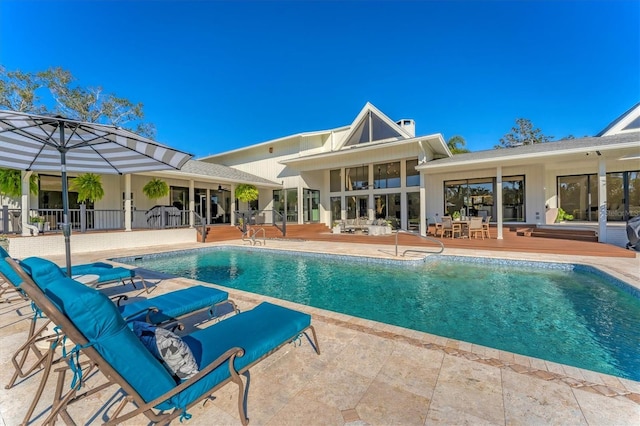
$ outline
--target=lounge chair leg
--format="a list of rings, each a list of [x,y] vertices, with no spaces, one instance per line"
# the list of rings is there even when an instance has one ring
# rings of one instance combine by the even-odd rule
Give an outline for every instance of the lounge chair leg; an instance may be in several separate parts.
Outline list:
[[[46,319],[45,323],[36,331],[35,328],[37,317],[31,322],[27,341],[16,350],[12,358],[12,362],[14,366],[15,371],[10,381],[5,387],[5,389],[9,389],[13,387],[18,377],[24,377],[37,368],[40,364],[43,357],[42,353],[38,349],[35,345],[35,342],[46,328],[51,321]],[[29,352],[31,349],[40,360],[30,368],[28,372],[23,372],[22,370]],[[17,360],[19,352],[23,352],[19,361]]]
[[[309,326],[310,331],[311,330],[313,337],[313,342],[314,348],[317,354],[320,355],[320,350],[318,341],[314,326]]]
[[[22,423],[24,425],[28,424],[31,417],[41,397],[48,379],[53,362],[55,350],[54,342],[51,342],[49,350],[47,351],[44,363],[45,365],[42,377],[38,388],[36,392],[25,416]],[[55,341],[55,344],[59,343],[60,338]]]

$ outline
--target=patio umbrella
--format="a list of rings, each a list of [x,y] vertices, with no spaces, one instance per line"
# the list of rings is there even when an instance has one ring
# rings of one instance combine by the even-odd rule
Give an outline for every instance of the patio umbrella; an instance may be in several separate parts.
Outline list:
[[[67,173],[127,174],[172,169],[179,169],[193,156],[115,126],[71,120],[58,116],[37,115],[13,111],[0,111],[0,167],[39,172],[44,171],[60,171],[62,179],[63,219],[62,228],[65,241],[66,263],[68,275],[71,269],[70,248],[71,227],[69,220]]]

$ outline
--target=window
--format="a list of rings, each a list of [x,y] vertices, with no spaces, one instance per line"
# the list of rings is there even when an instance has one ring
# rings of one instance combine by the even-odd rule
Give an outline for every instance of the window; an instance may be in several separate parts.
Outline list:
[[[396,188],[400,187],[401,180],[400,179],[400,162],[395,162],[391,163],[387,163],[379,164],[374,165],[374,186],[376,189],[381,188]]]
[[[525,222],[524,211],[524,201],[525,197],[524,190],[524,176],[516,176],[518,177],[503,178],[502,188],[503,194],[503,221],[508,222]]]
[[[340,221],[341,219],[341,212],[342,208],[341,201],[341,197],[330,197],[331,213],[331,218],[332,222]]]
[[[339,192],[342,190],[341,185],[341,172],[340,168],[335,170],[330,170],[330,192]]]
[[[60,176],[52,176],[39,174],[39,183],[38,204],[41,209],[62,209],[62,182]],[[68,176],[68,193],[69,209],[76,209],[80,208],[80,203],[78,203],[77,198],[78,194],[70,189],[72,185],[74,178]],[[94,203],[88,200],[85,203],[87,208],[92,209]]]
[[[558,207],[563,209],[566,213],[573,216],[573,220],[592,221],[598,221],[599,196],[598,191],[598,177],[596,173],[586,175],[558,176],[557,181]],[[606,174],[607,195],[607,221],[626,221],[630,218],[640,214],[640,171],[627,171],[625,172],[614,172]]]
[[[496,217],[495,202],[494,202],[496,178],[480,178],[451,181],[444,182],[444,193],[445,205],[443,211],[450,216],[455,211],[463,210],[466,215],[473,216],[489,216]],[[525,185],[524,176],[504,176],[502,186],[503,198],[502,202],[503,208],[503,221],[508,222],[525,222],[525,195],[524,191]]]
[[[360,167],[345,168],[345,187],[347,191],[360,190],[364,189],[368,189],[368,166],[358,166]]]
[[[419,225],[420,217],[420,192],[413,192],[411,193],[407,193],[407,205],[406,209],[407,211],[408,229],[413,230],[418,229]]]
[[[189,190],[187,187],[183,187],[171,186],[170,189],[170,201],[172,205],[180,210],[189,210]]]
[[[412,159],[406,161],[406,187],[416,186],[420,186],[420,176],[419,172],[415,169],[418,164],[418,159]]]

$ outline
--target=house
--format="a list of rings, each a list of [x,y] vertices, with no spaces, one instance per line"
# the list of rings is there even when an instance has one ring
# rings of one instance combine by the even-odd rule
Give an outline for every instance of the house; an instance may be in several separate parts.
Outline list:
[[[70,193],[71,217],[75,229],[134,229],[152,227],[149,214],[156,205],[174,207],[180,214],[174,225],[192,227],[200,222],[199,217],[208,223],[237,224],[237,213],[251,211],[252,217],[264,223],[323,223],[327,225],[347,219],[384,219],[403,229],[417,229],[424,235],[429,223],[455,211],[470,215],[490,215],[502,239],[502,225],[534,224],[543,226],[549,223],[547,209],[561,209],[574,218],[572,223],[597,227],[600,242],[608,242],[608,224],[622,223],[640,213],[640,103],[621,115],[596,136],[511,148],[452,155],[441,133],[416,136],[416,123],[410,119],[393,120],[368,102],[350,124],[332,129],[300,133],[187,162],[181,170],[119,176],[103,175],[106,196],[92,205],[80,206]],[[61,186],[59,174],[39,174],[39,194],[26,195],[17,200],[3,199],[2,228],[14,233],[20,225],[11,220],[11,211],[26,209],[33,215],[46,217],[53,230],[61,220]],[[153,177],[160,177],[170,185],[170,195],[158,200],[150,200],[143,196],[142,187]],[[238,184],[251,184],[259,189],[259,199],[249,204],[235,200],[234,191]]]
[[[498,238],[502,238],[502,224],[527,224],[546,225],[548,208],[561,208],[573,217],[574,223],[597,225],[601,242],[607,242],[607,223],[622,222],[640,213],[640,103],[621,115],[596,136],[511,148],[452,155],[441,133],[416,137],[414,121],[409,119],[392,120],[368,102],[350,125],[329,130],[301,133],[206,157],[202,161],[229,166],[283,184],[270,194],[266,188],[261,191],[259,209],[275,209],[286,215],[288,222],[298,223],[321,222],[328,225],[336,221],[361,217],[391,219],[404,230],[417,225],[424,236],[429,222],[454,211],[491,216],[498,226]]]

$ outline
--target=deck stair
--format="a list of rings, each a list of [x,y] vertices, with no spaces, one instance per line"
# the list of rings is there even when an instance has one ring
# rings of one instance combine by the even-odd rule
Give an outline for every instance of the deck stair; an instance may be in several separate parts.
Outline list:
[[[598,235],[597,231],[589,229],[568,228],[548,227],[537,227],[536,225],[522,228],[510,228],[520,236],[558,239],[591,242],[598,242]]]
[[[315,223],[313,224],[296,225],[288,224],[286,229],[287,233],[286,237],[283,236],[281,230],[272,225],[255,225],[254,229],[264,228],[265,233],[263,238],[270,239],[302,239],[310,234],[314,234],[331,233],[330,229],[324,224]],[[212,242],[225,241],[239,239],[242,237],[242,231],[237,227],[229,225],[214,225],[207,227],[205,242]],[[198,242],[201,242],[201,238],[198,233]],[[262,233],[260,233],[258,238],[262,240]]]

